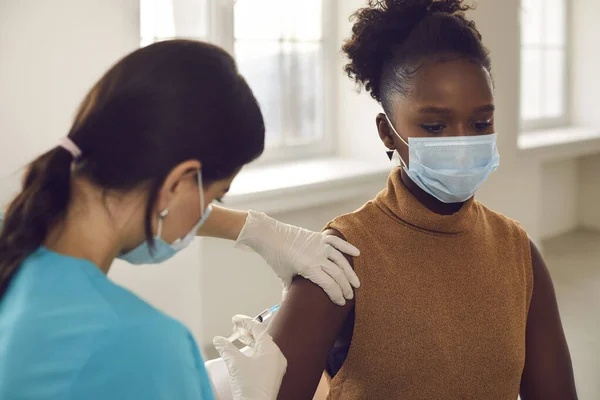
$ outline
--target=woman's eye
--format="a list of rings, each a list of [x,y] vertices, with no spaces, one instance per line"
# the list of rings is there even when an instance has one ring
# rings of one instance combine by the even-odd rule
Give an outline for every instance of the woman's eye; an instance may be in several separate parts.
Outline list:
[[[446,125],[442,124],[424,124],[420,126],[428,133],[438,134],[442,132],[446,127]]]
[[[473,126],[476,130],[480,131],[484,131],[488,129],[488,128],[492,126],[492,122],[488,121],[486,122],[478,122],[473,124]]]

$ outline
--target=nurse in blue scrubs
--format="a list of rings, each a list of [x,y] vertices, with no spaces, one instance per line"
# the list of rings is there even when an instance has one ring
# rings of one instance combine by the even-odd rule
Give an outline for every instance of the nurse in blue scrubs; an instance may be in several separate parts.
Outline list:
[[[259,107],[245,80],[239,74],[232,58],[219,48],[200,42],[177,40],[158,43],[133,52],[113,66],[90,91],[80,106],[69,134],[57,146],[33,161],[26,173],[21,192],[9,203],[0,237],[0,399],[30,400],[131,399],[213,399],[213,395],[198,347],[188,329],[106,278],[115,257],[133,264],[150,264],[163,262],[185,248],[197,234],[235,240],[238,246],[250,248],[261,254],[287,286],[295,275],[302,275],[322,287],[335,302],[342,305],[359,283],[341,253],[357,256],[359,251],[346,243],[324,235],[280,223],[258,212],[238,212],[210,205],[221,199],[242,167],[259,156],[264,148],[265,126]],[[287,362],[269,335],[251,319],[240,317],[234,321],[248,343],[255,347],[254,356],[247,357],[221,338],[215,341],[230,370],[232,390],[236,399],[275,399]],[[214,282],[221,285],[227,294],[227,282]]]

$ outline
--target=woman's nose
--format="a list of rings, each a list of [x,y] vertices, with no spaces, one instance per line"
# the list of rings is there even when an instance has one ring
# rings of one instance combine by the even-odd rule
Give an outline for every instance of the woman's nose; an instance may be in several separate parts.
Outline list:
[[[472,125],[474,124],[470,123],[472,122],[466,121],[458,124],[457,124],[456,128],[450,131],[448,136],[475,136],[480,134]]]

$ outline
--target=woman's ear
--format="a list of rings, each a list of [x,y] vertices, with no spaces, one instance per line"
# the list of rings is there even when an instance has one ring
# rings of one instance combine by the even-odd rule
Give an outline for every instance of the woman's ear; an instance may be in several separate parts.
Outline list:
[[[395,146],[391,128],[384,113],[379,113],[376,118],[376,123],[378,131],[379,136],[385,147],[391,150],[395,150]]]
[[[168,208],[182,188],[182,184],[192,175],[194,178],[194,183],[196,175],[201,168],[201,162],[194,160],[186,161],[178,165],[169,172],[158,192],[158,196],[156,202],[158,212]]]

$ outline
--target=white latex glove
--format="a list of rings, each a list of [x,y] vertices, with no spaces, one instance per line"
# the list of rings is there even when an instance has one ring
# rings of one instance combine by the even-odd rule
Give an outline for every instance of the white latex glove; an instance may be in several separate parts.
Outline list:
[[[266,331],[266,326],[249,317],[238,315],[233,318],[234,330],[241,331],[240,341],[253,348],[254,352],[249,356],[245,355],[234,345],[225,338],[216,336],[213,340],[214,345],[227,366],[229,372],[231,389],[234,400],[273,400],[277,398],[283,377],[287,368],[287,361],[277,345]]]
[[[294,276],[300,275],[318,285],[324,290],[334,303],[341,305],[345,305],[345,299],[353,299],[353,293],[352,286],[356,288],[360,286],[359,279],[342,253],[355,257],[360,255],[360,251],[352,245],[337,237],[307,230],[280,222],[261,213],[249,211],[247,219],[236,243],[236,247],[252,249],[262,256],[282,281],[285,289],[289,288]]]

